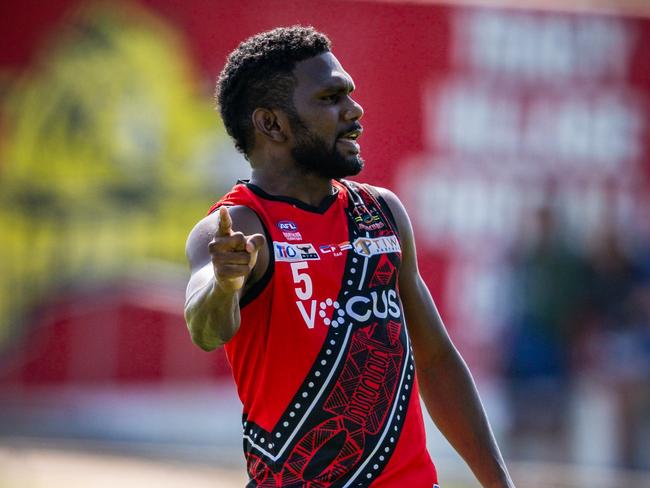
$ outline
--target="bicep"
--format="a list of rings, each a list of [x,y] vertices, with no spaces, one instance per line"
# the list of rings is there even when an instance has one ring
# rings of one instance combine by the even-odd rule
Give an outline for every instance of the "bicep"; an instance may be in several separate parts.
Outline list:
[[[188,237],[186,245],[186,255],[190,266],[191,274],[186,290],[186,303],[194,295],[209,284],[214,276],[209,246],[217,227],[217,219],[213,213],[203,219],[193,228]]]
[[[407,328],[414,352],[418,368],[426,369],[436,360],[453,349],[453,345],[432,297],[426,285],[418,272],[411,275],[404,275],[400,277],[400,296],[403,306]]]
[[[186,254],[192,273],[205,266],[211,262],[211,258],[209,250],[209,245],[216,231],[218,223],[218,218],[214,212],[198,222],[189,234],[186,244]]]
[[[186,305],[192,298],[192,297],[207,287],[212,285],[214,278],[214,271],[211,263],[209,263],[204,266],[193,270],[186,289]]]

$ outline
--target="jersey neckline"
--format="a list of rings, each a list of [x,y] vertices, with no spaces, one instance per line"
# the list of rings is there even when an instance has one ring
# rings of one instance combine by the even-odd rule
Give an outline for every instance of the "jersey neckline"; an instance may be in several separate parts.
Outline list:
[[[318,206],[311,205],[291,197],[276,195],[271,195],[258,186],[249,182],[248,180],[241,180],[237,183],[243,184],[255,194],[260,197],[268,200],[281,202],[290,204],[305,211],[320,214],[324,214],[334,203],[338,199],[339,193],[339,189],[336,185],[332,185],[334,191],[332,194],[325,197]]]

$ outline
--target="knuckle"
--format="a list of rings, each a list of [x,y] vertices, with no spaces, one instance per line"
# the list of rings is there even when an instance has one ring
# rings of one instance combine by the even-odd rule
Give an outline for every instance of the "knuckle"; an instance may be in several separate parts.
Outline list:
[[[229,256],[230,252],[222,250],[223,249],[216,249],[212,256],[212,261],[220,265],[226,265],[230,261]]]
[[[247,273],[247,268],[241,265],[233,264],[226,264],[218,268],[218,273],[220,276],[233,278],[234,277],[241,277]]]
[[[236,233],[235,233],[231,236],[234,244],[237,246],[241,246],[245,245],[246,241],[246,239],[243,233],[239,232],[238,232]]]
[[[224,240],[221,238],[214,238],[209,244],[208,248],[210,252],[214,255],[220,253],[223,248],[224,244]]]

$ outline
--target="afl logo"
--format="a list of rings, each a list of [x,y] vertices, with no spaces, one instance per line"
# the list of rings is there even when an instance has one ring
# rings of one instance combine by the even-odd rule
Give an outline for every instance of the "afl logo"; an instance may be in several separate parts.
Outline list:
[[[278,228],[282,231],[290,231],[294,232],[298,229],[297,225],[293,222],[292,221],[284,220],[285,221],[281,221],[276,224]]]

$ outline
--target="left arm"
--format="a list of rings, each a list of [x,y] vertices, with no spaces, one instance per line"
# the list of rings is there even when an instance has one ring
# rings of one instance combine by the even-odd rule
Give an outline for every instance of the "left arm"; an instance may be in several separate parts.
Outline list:
[[[407,327],[415,358],[416,369],[421,395],[432,419],[446,438],[467,463],[484,488],[515,488],[493,435],[470,372],[448,335],[432,298],[418,271],[416,252],[411,224],[403,205],[391,191],[377,188],[388,205],[397,223],[402,247],[402,262],[399,278],[399,290],[404,310]]]

